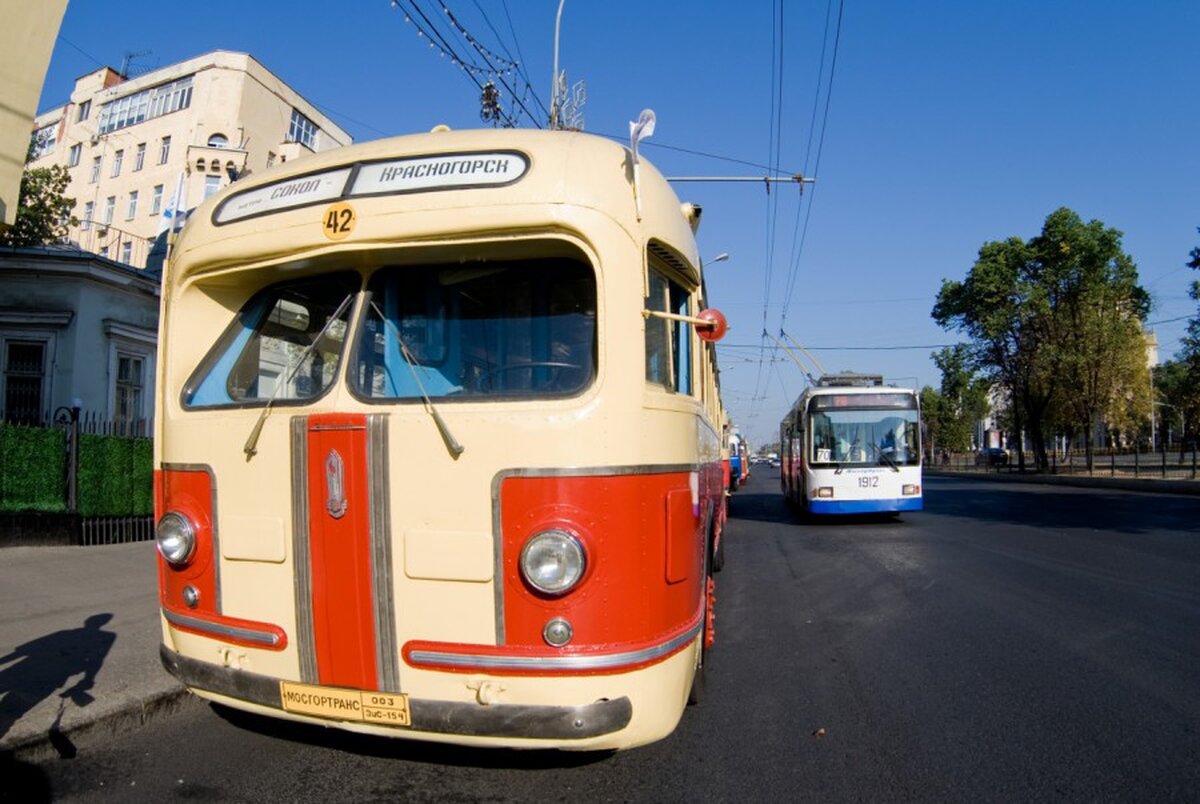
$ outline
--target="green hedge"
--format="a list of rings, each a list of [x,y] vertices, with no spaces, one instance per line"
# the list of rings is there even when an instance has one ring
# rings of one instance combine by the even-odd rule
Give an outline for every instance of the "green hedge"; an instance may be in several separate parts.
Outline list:
[[[85,516],[137,516],[153,514],[153,476],[152,439],[81,433],[78,454],[78,512]],[[43,428],[0,424],[0,512],[63,512],[67,510],[67,440],[65,431],[59,428]]]
[[[78,493],[79,513],[85,516],[128,516],[153,514],[152,443],[151,439],[80,434]]]
[[[9,512],[25,511],[66,512],[66,440],[62,430],[13,425],[0,423],[0,511]]]

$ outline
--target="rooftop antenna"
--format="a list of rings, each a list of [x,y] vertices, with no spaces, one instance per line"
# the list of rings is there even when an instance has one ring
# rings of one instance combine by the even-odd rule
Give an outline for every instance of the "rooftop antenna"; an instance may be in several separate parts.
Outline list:
[[[129,73],[132,68],[133,60],[139,57],[152,54],[152,50],[144,50],[133,52],[126,52],[123,57],[119,73],[126,78],[130,77]]]

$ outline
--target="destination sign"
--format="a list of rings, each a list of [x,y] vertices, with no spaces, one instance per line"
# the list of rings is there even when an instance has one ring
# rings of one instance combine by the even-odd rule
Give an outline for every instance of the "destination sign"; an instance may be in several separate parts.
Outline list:
[[[412,192],[421,190],[470,188],[508,184],[521,178],[529,167],[525,156],[514,152],[489,152],[403,159],[363,165],[353,184],[351,195]]]
[[[349,166],[285,180],[231,195],[218,206],[213,216],[213,224],[220,225],[255,216],[321,203],[355,197],[457,189],[481,188],[506,185],[521,179],[529,169],[529,159],[514,150],[413,157]],[[346,185],[353,171],[354,175],[348,190]]]
[[[341,197],[352,168],[344,167],[337,169],[290,179],[233,195],[222,203],[214,214],[213,221],[218,225],[253,216],[332,200]]]

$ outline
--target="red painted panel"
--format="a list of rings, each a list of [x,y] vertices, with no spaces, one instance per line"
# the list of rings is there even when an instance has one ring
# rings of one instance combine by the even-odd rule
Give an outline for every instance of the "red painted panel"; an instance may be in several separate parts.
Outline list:
[[[367,689],[377,689],[370,544],[366,416],[357,414],[322,414],[308,417],[307,445],[310,548],[315,649],[320,684]],[[328,509],[327,463],[335,451],[340,458],[346,507],[341,516],[335,517]]]
[[[500,493],[503,565],[505,645],[546,647],[541,632],[551,617],[563,616],[572,624],[575,636],[567,650],[606,646],[611,648],[653,642],[695,622],[701,608],[704,545],[700,514],[692,507],[688,472],[658,474],[573,477],[509,477],[502,482]],[[576,588],[559,599],[539,595],[524,584],[519,573],[519,554],[526,540],[536,532],[556,526],[574,533],[584,544],[589,561],[585,577]],[[667,500],[674,491],[686,495],[687,507],[668,519]],[[675,576],[683,576],[678,583],[667,583],[668,538],[672,545],[671,562]],[[697,507],[702,513],[707,500]]]
[[[167,512],[178,512],[191,521],[196,530],[196,547],[192,560],[182,568],[173,567],[158,555],[161,605],[178,611],[215,614],[219,611],[216,589],[216,560],[213,535],[213,485],[210,473],[205,469],[189,470],[168,469],[154,471],[156,522]],[[188,608],[183,599],[183,590],[188,584],[199,590],[199,600],[195,609]]]

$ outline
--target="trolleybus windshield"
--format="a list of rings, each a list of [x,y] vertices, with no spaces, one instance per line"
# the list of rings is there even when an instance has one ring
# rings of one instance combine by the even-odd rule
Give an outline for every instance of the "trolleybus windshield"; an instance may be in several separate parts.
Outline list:
[[[858,464],[894,466],[920,465],[919,416],[914,397],[910,395],[879,395],[815,397],[810,404],[810,422],[812,437],[812,465],[827,464],[835,465]]]

